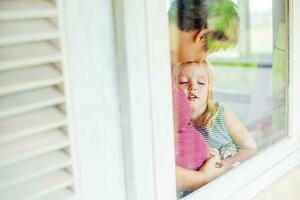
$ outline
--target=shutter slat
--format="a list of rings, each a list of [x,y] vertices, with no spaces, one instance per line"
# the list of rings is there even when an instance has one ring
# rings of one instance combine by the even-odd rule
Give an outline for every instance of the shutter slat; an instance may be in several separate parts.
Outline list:
[[[63,103],[65,99],[62,92],[53,87],[48,87],[50,88],[45,88],[33,90],[27,92],[17,93],[12,95],[6,96],[0,96],[0,119],[6,118],[10,116],[20,114],[42,108],[46,107]]]
[[[56,108],[48,108],[46,109],[40,110],[33,112],[10,118],[0,121],[0,145],[6,143],[16,140],[42,132],[65,126],[67,124],[67,120],[65,116],[61,111]]]
[[[44,87],[55,85],[56,85],[62,82],[63,80],[62,76],[53,66],[49,65],[44,65],[46,66],[38,66],[24,69],[14,70],[9,71],[0,73],[0,96],[2,95],[6,95],[17,92]]]
[[[36,18],[42,18],[53,17],[57,16],[58,11],[57,10],[49,1],[43,0],[3,0],[1,1],[0,2],[0,20],[13,20],[17,19]]]
[[[1,47],[0,50],[0,71],[30,66],[50,63],[57,62],[61,60],[61,55],[58,49],[49,43],[45,42],[38,42],[34,43],[31,43],[19,45]]]
[[[45,176],[44,176],[34,179],[27,183],[27,182],[10,188],[6,190],[0,192],[0,199],[7,200],[32,200],[37,198],[41,198],[46,195],[67,187],[71,185],[72,185],[73,181],[72,176],[68,173],[62,170],[54,172],[53,172]]]
[[[68,189],[63,189],[65,190],[61,190],[49,195],[43,197],[36,200],[74,200],[72,199],[76,200],[74,198],[74,192]]]
[[[32,159],[27,160],[21,163],[17,163],[16,165],[10,165],[6,167],[0,169],[0,191],[6,188],[23,182],[28,181],[37,177],[56,170],[65,168],[71,165],[71,161],[69,155],[61,151],[56,151],[58,152],[53,152],[48,154],[36,157]]]
[[[16,21],[0,22],[0,46],[8,45],[12,45],[22,43],[39,41],[44,40],[48,40],[55,39],[59,38],[59,33],[56,27],[49,22],[49,21],[40,19],[42,20],[24,20]]]
[[[0,147],[0,168],[17,162],[37,156],[41,155],[48,152],[67,147],[69,145],[69,141],[65,135],[61,130],[54,130],[23,139],[21,139],[11,143],[3,144]]]

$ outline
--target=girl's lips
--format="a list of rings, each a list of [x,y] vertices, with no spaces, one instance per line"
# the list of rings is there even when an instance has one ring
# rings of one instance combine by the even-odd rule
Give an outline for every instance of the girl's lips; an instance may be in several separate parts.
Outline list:
[[[189,95],[188,98],[189,101],[196,101],[194,100],[198,99],[198,97],[194,95]]]
[[[197,99],[193,97],[188,97],[188,100],[191,101],[195,101]]]

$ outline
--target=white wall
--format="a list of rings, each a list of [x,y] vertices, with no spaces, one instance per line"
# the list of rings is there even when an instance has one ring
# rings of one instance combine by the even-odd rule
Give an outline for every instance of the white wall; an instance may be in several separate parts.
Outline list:
[[[115,50],[115,37],[114,33],[112,5],[110,0],[91,0],[87,1],[77,0],[65,0],[66,15],[66,31],[69,54],[71,86],[74,112],[75,129],[75,133],[77,137],[77,150],[79,158],[80,182],[84,200],[115,199],[121,200],[126,198],[123,163],[120,122],[119,100],[118,93],[117,70]]]

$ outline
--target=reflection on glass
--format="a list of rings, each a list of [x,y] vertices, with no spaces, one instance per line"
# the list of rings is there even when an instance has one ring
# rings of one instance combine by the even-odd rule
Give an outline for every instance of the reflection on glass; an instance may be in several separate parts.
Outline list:
[[[238,4],[240,16],[240,32],[238,45],[233,50],[225,52],[225,51],[210,55],[208,60],[213,64],[216,75],[216,80],[215,95],[218,100],[226,101],[227,103],[247,126],[256,140],[259,150],[267,147],[279,140],[287,134],[287,114],[286,110],[287,74],[287,30],[286,5],[285,1],[277,1],[268,0],[264,1],[254,0],[244,1],[240,0]]]
[[[173,93],[176,152],[176,165],[178,197],[185,196],[226,172],[263,149],[275,143],[287,134],[287,53],[287,17],[285,1],[277,0],[174,0],[170,2],[169,11],[170,42],[172,62]]]

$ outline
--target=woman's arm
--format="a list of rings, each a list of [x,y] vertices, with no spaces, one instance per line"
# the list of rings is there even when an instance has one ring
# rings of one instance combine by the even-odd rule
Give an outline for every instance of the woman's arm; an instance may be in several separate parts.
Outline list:
[[[214,157],[210,157],[205,163],[199,170],[200,171],[195,171],[184,168],[177,166],[176,167],[176,179],[177,189],[182,191],[185,190],[197,189],[201,187],[216,178],[222,174],[226,171],[226,169],[223,165],[223,167],[217,167],[216,164],[219,163],[219,159]]]
[[[187,190],[196,189],[206,184],[207,182],[205,175],[202,172],[190,170],[185,168],[179,167],[181,166],[176,166],[176,181],[177,189],[182,191]]]
[[[225,167],[228,169],[232,168],[232,165],[235,163],[241,162],[246,160],[252,156],[257,152],[257,148],[256,143],[254,139],[250,133],[243,124],[230,109],[225,107],[224,114],[225,118],[225,122],[229,131],[231,137],[236,144],[240,146],[240,151],[232,157],[231,157],[224,159]]]

